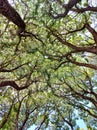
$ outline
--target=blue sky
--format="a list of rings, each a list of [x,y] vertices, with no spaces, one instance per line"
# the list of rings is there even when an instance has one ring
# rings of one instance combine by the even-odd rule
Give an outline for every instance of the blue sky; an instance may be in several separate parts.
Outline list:
[[[79,119],[78,121],[77,119],[77,124],[79,127],[85,129],[83,130],[88,130],[86,127],[85,122],[84,124],[83,120]],[[32,126],[28,129],[26,130],[35,130],[36,127],[34,125]]]
[[[37,127],[32,126],[28,129],[26,130],[33,130]]]
[[[79,119],[78,121],[77,119],[77,123],[79,127],[85,129],[83,130],[88,130],[86,127],[86,126],[83,120]],[[31,130],[31,129],[30,128],[30,130]]]

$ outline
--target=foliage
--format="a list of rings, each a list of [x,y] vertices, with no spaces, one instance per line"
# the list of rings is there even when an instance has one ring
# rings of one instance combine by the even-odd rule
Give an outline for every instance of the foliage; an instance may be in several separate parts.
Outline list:
[[[29,36],[21,37],[21,41],[16,34],[16,26],[11,22],[7,23],[7,19],[1,15],[0,18],[0,60],[0,126],[0,130],[7,130],[9,129],[14,130],[26,130],[30,127],[35,125],[35,130],[46,130],[46,128],[53,130],[80,130],[76,120],[82,119],[85,123],[88,130],[93,130],[97,129],[97,86],[96,88],[97,82],[96,80],[97,76],[97,38],[96,25],[97,9],[94,4],[92,0],[87,1],[87,0],[81,1],[71,8],[70,8],[68,13],[64,16],[64,9],[66,12],[66,3],[68,4],[67,0],[65,4],[63,0],[46,0],[48,1],[40,0],[16,0],[13,4],[14,8],[17,10],[24,20],[26,24],[26,28],[27,32],[33,33],[33,36]]]

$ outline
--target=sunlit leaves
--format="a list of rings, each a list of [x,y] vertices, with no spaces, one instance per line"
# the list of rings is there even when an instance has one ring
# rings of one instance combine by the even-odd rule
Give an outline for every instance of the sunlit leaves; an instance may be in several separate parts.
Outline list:
[[[97,96],[97,90],[96,88],[97,84],[96,80],[97,76],[97,72],[90,68],[83,65],[81,66],[75,64],[72,62],[84,63],[96,65],[97,61],[97,55],[87,51],[87,48],[90,47],[95,50],[96,48],[95,42],[91,33],[84,26],[86,20],[94,27],[93,17],[95,21],[96,15],[91,12],[79,13],[71,12],[64,18],[56,19],[58,20],[52,18],[49,13],[50,4],[55,11],[54,14],[59,13],[63,13],[64,9],[62,7],[57,1],[31,0],[25,0],[21,1],[16,1],[14,6],[24,19],[26,26],[26,30],[36,35],[37,39],[33,36],[29,37],[22,37],[19,44],[19,37],[15,34],[17,27],[13,23],[9,23],[9,25],[5,31],[4,30],[7,22],[5,18],[3,17],[0,18],[1,23],[0,26],[1,33],[4,31],[3,35],[0,36],[0,81],[8,81],[12,80],[16,82],[19,87],[25,87],[25,89],[19,91],[15,90],[12,86],[6,86],[0,87],[0,115],[1,119],[0,124],[2,123],[9,111],[12,105],[11,111],[6,122],[2,128],[2,130],[6,130],[10,129],[14,130],[16,127],[21,128],[27,130],[31,125],[38,129],[45,130],[46,128],[50,128],[54,130],[59,130],[63,129],[70,130],[73,126],[73,129],[77,129],[78,124],[76,124],[76,120],[83,119],[87,125],[88,128],[91,129],[89,121],[91,121],[91,126],[96,127],[96,118],[97,114],[96,110],[97,106],[96,102]],[[78,7],[87,7],[87,1],[78,3]],[[61,40],[57,39],[59,38],[52,34],[54,33],[58,35],[56,36],[60,36]],[[14,50],[18,44],[18,50],[16,51]],[[77,50],[76,51],[77,47],[81,47],[81,49]],[[73,44],[73,48],[69,45]],[[86,47],[85,51],[82,50]],[[73,59],[73,62],[69,61]]]

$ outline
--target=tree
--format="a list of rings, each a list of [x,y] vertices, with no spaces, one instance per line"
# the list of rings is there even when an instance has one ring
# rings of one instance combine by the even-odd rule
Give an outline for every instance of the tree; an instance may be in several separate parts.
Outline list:
[[[22,0],[20,1],[13,1],[13,5],[15,9],[19,14],[25,23],[27,32],[29,32],[29,35],[22,36],[20,37],[16,35],[16,26],[11,22],[7,22],[7,20],[4,16],[0,17],[1,24],[0,29],[1,31],[0,38],[0,96],[1,100],[0,105],[0,129],[5,130],[9,129],[18,130],[27,130],[31,126],[35,126],[35,129],[40,130],[48,128],[52,130],[61,130],[63,129],[70,130],[80,129],[76,121],[81,118],[86,124],[89,129],[97,129],[97,90],[96,86],[97,82],[96,80],[97,72],[96,74],[97,67],[96,63],[97,55],[97,43],[96,20],[96,15],[97,9],[95,5],[92,0],[78,1],[74,1],[73,5],[72,5],[67,0],[65,4],[63,0],[50,1],[52,0],[42,1],[44,0],[38,1],[31,0],[31,1]]]

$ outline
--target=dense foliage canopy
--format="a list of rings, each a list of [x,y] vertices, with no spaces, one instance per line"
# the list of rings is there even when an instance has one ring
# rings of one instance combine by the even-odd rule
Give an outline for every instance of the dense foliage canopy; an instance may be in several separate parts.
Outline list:
[[[21,37],[16,35],[17,26],[11,22],[8,22],[7,18],[0,14],[0,130],[27,130],[30,126],[34,130],[46,130],[46,128],[50,130],[81,130],[77,122],[79,120],[83,120],[88,130],[97,130],[97,79],[97,31],[97,2],[93,0],[78,0],[74,5],[70,6],[68,0],[12,0],[8,2],[10,2],[24,20],[26,25],[26,31],[34,35],[28,35]],[[72,2],[75,0],[71,0]]]

